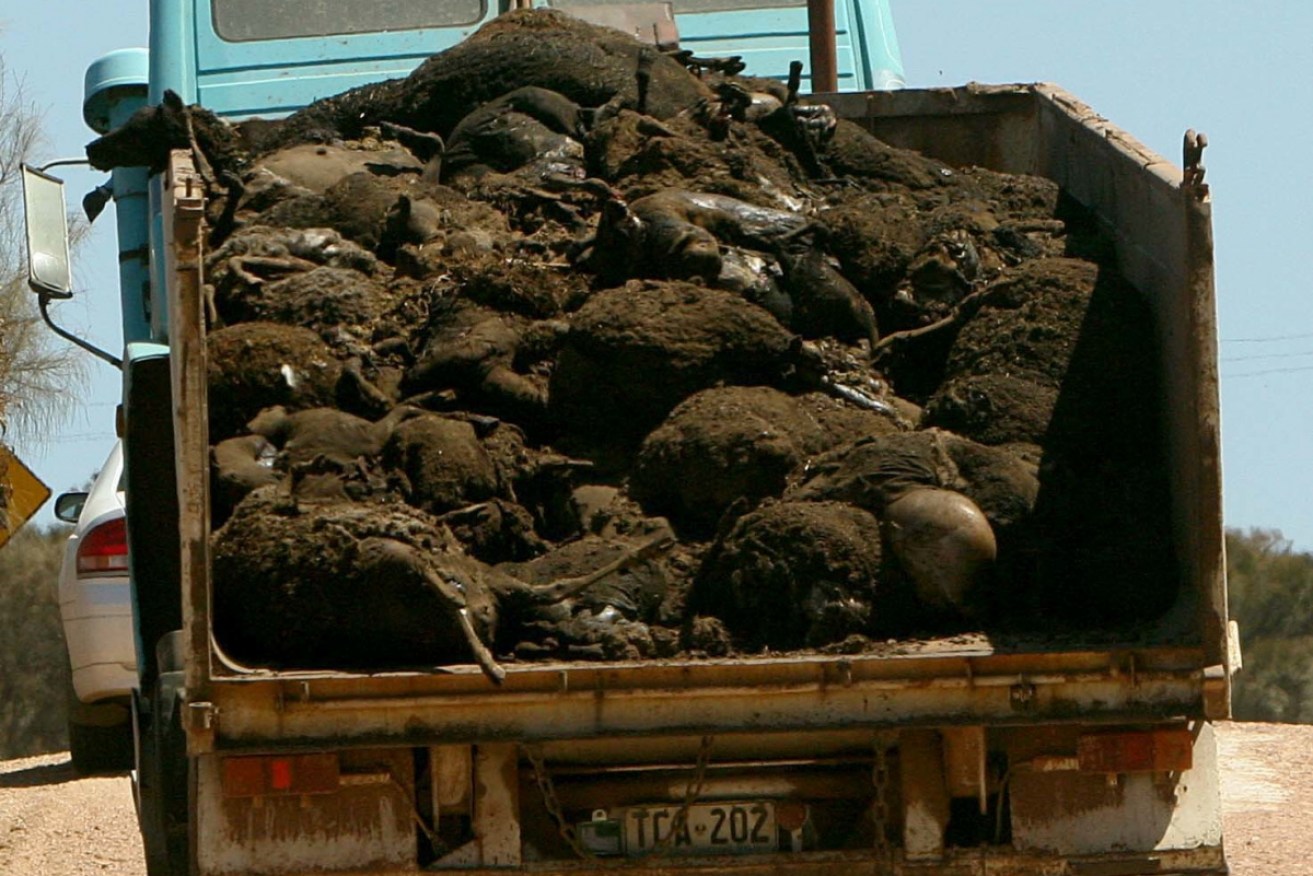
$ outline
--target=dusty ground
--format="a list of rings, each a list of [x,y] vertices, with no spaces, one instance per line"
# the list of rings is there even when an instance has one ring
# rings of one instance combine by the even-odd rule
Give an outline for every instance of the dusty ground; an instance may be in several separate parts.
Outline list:
[[[78,779],[65,753],[0,762],[0,872],[12,876],[88,876],[92,874],[113,874],[117,876],[145,876],[145,865],[137,829],[129,780],[124,776]]]
[[[1219,739],[1225,831],[1228,855],[1234,876],[1301,876],[1313,869],[1313,832],[1310,828],[1310,813],[1313,809],[1313,725],[1232,724],[1220,727]]]
[[[89,874],[144,876],[145,871],[127,777],[77,779],[64,753],[0,763],[0,872],[9,876],[85,876]],[[1313,851],[1313,831],[1309,826],[1309,812],[1313,810],[1313,726],[1254,724],[1229,724],[1219,729],[1224,816],[1227,848],[1233,876],[1306,876]]]

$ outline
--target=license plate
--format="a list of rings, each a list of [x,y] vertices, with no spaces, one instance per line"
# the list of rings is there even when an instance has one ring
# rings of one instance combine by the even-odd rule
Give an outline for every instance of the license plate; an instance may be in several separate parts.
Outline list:
[[[643,855],[660,847],[672,853],[696,852],[717,854],[732,853],[772,852],[778,851],[778,835],[773,802],[703,803],[690,805],[683,830],[670,839],[679,806],[653,806],[631,807],[624,810],[623,822],[626,855]]]

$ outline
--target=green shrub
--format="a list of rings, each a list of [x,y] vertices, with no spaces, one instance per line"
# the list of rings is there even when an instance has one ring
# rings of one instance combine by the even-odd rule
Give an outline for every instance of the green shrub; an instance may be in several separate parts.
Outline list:
[[[43,529],[29,525],[20,530],[0,551],[0,758],[11,758],[61,750],[67,747],[66,724],[70,669],[59,613],[57,583],[63,550],[70,530],[62,526]]]
[[[1294,551],[1292,544],[1277,531],[1254,529],[1244,533],[1234,530],[1227,533],[1227,557],[1230,616],[1240,624],[1244,668],[1235,677],[1232,712],[1237,720],[1313,723],[1313,555]]]

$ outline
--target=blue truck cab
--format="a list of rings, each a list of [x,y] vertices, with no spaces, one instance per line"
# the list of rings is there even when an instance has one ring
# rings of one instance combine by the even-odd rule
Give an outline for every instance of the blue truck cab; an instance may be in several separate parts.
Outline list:
[[[455,45],[508,7],[485,0],[449,0],[441,3],[395,2],[373,4],[327,3],[316,0],[151,0],[149,52],[137,49],[114,52],[93,64],[87,74],[84,114],[91,127],[102,134],[126,120],[140,105],[159,103],[166,89],[229,120],[281,117],[318,100],[362,85],[405,76],[429,56]],[[647,4],[647,9],[671,9],[681,46],[700,56],[741,56],[748,74],[785,79],[791,62],[803,61],[803,86],[810,78],[808,5],[797,0],[676,0],[671,4]],[[163,340],[167,330],[160,284],[145,281],[147,247],[159,247],[158,227],[149,232],[145,198],[147,182],[143,169],[116,170],[114,184],[122,260],[123,327],[125,343]],[[903,83],[902,65],[888,0],[837,0],[834,5],[836,82],[841,92],[899,88]],[[624,7],[609,0],[540,0],[535,5],[557,7],[585,17]],[[159,195],[155,191],[149,213],[159,219]]]
[[[272,116],[289,112],[319,99],[370,82],[404,76],[427,57],[450,47],[505,10],[497,4],[479,0],[452,0],[436,4],[406,3],[352,4],[289,0],[274,4],[252,0],[193,0],[177,4],[158,0],[152,4],[150,96],[154,103],[166,87],[224,117]],[[808,6],[795,0],[677,0],[672,4],[681,46],[703,56],[740,55],[748,65],[748,74],[784,77],[791,61],[808,58]],[[838,80],[843,91],[894,87],[902,82],[902,70],[887,0],[839,0],[835,7]],[[616,5],[605,0],[553,0],[539,5],[559,7],[581,16]]]

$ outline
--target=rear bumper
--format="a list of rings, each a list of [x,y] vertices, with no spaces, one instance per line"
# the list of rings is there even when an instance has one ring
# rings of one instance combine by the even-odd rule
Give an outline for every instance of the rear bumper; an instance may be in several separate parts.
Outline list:
[[[670,860],[606,866],[600,869],[676,876],[831,876],[872,876],[887,873],[891,876],[1056,876],[1088,876],[1114,874],[1125,876],[1179,874],[1226,874],[1226,868],[1221,848],[1202,848],[1194,850],[1143,854],[1108,854],[1079,858],[1026,855],[1016,853],[972,850],[950,855],[939,861],[912,862],[896,859],[887,863],[874,853],[841,853],[837,855],[800,855],[798,860],[779,861],[778,857],[746,859],[742,861],[682,862]],[[541,869],[529,865],[524,870],[537,874],[576,874],[598,871],[597,866]],[[498,870],[465,871],[493,876]]]
[[[1143,874],[1225,874],[1216,753],[1210,724],[1195,724],[1190,765],[1177,769],[1108,774],[1062,764],[1056,754],[1079,751],[1088,728],[1079,726],[982,727],[973,750],[969,734],[920,727],[894,731],[725,735],[711,742],[663,737],[560,741],[533,747],[508,742],[432,746],[421,759],[410,746],[337,751],[338,784],[315,794],[227,792],[226,754],[202,754],[195,759],[198,862],[201,876],[357,872],[414,873],[420,868],[492,875],[513,872],[552,874],[634,873],[910,876],[1135,876]],[[611,821],[633,804],[673,806],[692,792],[706,802],[768,798],[806,803],[809,829],[791,827],[807,851],[791,851],[783,835],[779,853],[715,857],[706,852],[576,860],[558,822]],[[450,828],[431,859],[415,851],[445,828]],[[291,870],[265,867],[274,860],[296,862]]]
[[[81,702],[90,704],[106,699],[117,699],[130,696],[131,692],[137,685],[137,673],[134,665],[119,663],[96,663],[74,669],[72,674],[74,691]]]
[[[74,689],[80,702],[90,703],[107,698],[127,696],[137,684],[136,660],[132,618],[129,597],[129,585],[125,579],[121,582],[79,584],[74,590],[74,600],[61,606],[64,631],[69,654]]]
[[[710,859],[667,858],[631,861],[608,858],[592,862],[525,864],[518,867],[450,870],[466,876],[507,876],[508,872],[541,876],[584,876],[588,874],[632,873],[647,876],[1226,876],[1228,870],[1221,847],[1202,847],[1197,849],[1148,853],[1115,853],[1078,857],[1034,855],[994,849],[965,850],[934,861],[887,860],[872,852],[813,853]],[[333,870],[333,876],[413,876],[418,871],[410,869]],[[280,876],[297,876],[297,871],[280,871]]]

